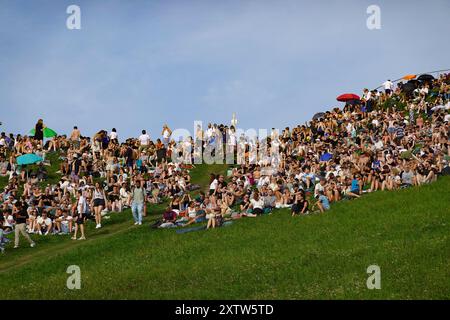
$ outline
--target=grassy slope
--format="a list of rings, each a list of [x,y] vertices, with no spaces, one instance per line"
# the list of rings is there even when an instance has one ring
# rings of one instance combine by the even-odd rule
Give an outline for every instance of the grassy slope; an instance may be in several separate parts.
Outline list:
[[[322,215],[292,218],[285,209],[257,219],[249,218],[234,222],[231,226],[215,230],[178,234],[173,230],[152,230],[147,225],[139,228],[132,225],[129,211],[114,215],[101,230],[93,230],[91,224],[86,242],[74,242],[65,237],[38,237],[38,246],[33,249],[25,247],[17,251],[10,249],[6,255],[0,257],[0,299],[23,298],[67,299],[80,298],[152,299],[169,298],[179,299],[240,298],[244,299],[365,298],[369,299],[388,298],[450,298],[450,254],[449,228],[450,224],[450,178],[443,178],[433,185],[394,192],[380,192],[368,195],[359,200],[335,204],[330,211]],[[66,268],[72,264],[80,265],[82,274],[82,290],[71,291],[66,288]],[[374,263],[381,267],[382,290],[368,290],[366,286],[366,267]],[[225,166],[199,166],[193,173],[193,182],[206,185],[209,172],[224,172]],[[150,213],[145,222],[153,221],[164,207],[150,207]]]

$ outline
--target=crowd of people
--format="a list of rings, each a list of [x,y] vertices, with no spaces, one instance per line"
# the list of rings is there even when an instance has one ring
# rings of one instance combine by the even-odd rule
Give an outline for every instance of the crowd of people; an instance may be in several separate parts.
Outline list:
[[[36,245],[28,234],[49,235],[72,235],[72,239],[86,240],[84,224],[89,220],[95,221],[96,228],[102,228],[102,223],[113,212],[121,213],[125,208],[131,208],[135,225],[141,225],[148,203],[160,203],[165,199],[189,192],[197,186],[190,184],[189,166],[178,163],[172,163],[166,159],[170,154],[170,141],[171,129],[165,124],[163,128],[162,138],[153,142],[145,131],[137,138],[127,139],[124,143],[119,143],[117,130],[113,128],[109,133],[102,129],[91,138],[82,136],[80,130],[75,126],[69,136],[61,135],[44,142],[43,131],[46,125],[40,119],[35,128],[35,136],[7,135],[1,133],[0,146],[0,177],[8,181],[0,194],[0,227],[2,241],[8,241],[3,235],[15,231],[15,249],[19,246],[20,234],[24,235],[31,245]],[[58,181],[49,184],[47,168],[50,163],[46,157],[52,154],[58,158],[59,166],[57,173],[60,177]],[[19,155],[34,153],[44,160],[34,165],[18,165],[16,160]]]
[[[384,91],[364,89],[360,100],[347,102],[343,109],[333,108],[308,123],[280,131],[274,129],[263,139],[252,139],[244,135],[238,136],[235,126],[211,124],[204,131],[200,126],[194,136],[176,142],[168,125],[164,125],[159,139],[153,140],[144,129],[140,136],[120,142],[117,130],[101,130],[92,137],[85,137],[76,126],[69,135],[56,136],[45,142],[43,132],[46,126],[41,119],[36,125],[34,137],[0,133],[0,174],[7,182],[0,194],[0,249],[7,240],[4,235],[15,231],[15,248],[19,247],[20,233],[33,247],[35,243],[28,234],[51,235],[70,235],[72,239],[85,240],[85,221],[92,220],[99,229],[112,212],[120,213],[126,208],[131,208],[135,225],[141,225],[149,204],[168,202],[164,215],[153,226],[158,228],[183,227],[206,221],[206,228],[215,228],[227,220],[273,213],[274,208],[289,208],[293,216],[326,211],[336,201],[361,197],[364,193],[418,186],[435,181],[439,175],[448,174],[450,153],[449,144],[450,98],[449,94],[450,74],[443,74],[437,79],[419,82],[412,91],[401,83],[396,86],[390,81],[383,83]],[[211,175],[209,191],[199,191],[195,197],[190,192],[200,187],[192,184],[189,173],[195,156],[195,143],[200,142],[201,150],[218,142],[232,149],[235,157],[237,149],[245,150],[244,158],[229,167],[228,175]],[[48,155],[57,155],[59,163],[59,181],[48,182]],[[35,152],[42,160],[39,164],[24,166],[17,165],[17,156]],[[275,146],[278,153],[270,152],[264,157],[252,159],[251,148],[261,149],[263,145],[272,151]]]
[[[244,162],[233,166],[228,175],[211,175],[209,193],[199,195],[195,200],[177,201],[175,206],[168,207],[160,226],[167,227],[185,226],[208,220],[207,228],[219,225],[225,220],[269,214],[276,208],[290,208],[292,216],[327,211],[335,201],[358,198],[364,194],[380,190],[393,190],[426,184],[435,181],[439,175],[449,175],[450,150],[449,146],[450,74],[442,74],[438,79],[416,82],[413,91],[401,81],[396,87],[390,79],[383,84],[384,91],[364,89],[362,98],[357,101],[348,101],[343,110],[336,108],[311,121],[308,125],[299,125],[292,129],[288,127],[281,131],[273,130],[265,140],[250,139],[244,135],[238,136],[234,126],[210,124],[206,131],[196,135],[202,137],[205,145],[217,141],[226,144],[236,151],[240,147],[244,151]],[[249,150],[253,148],[271,150],[274,145],[279,152],[260,157]],[[194,149],[194,139],[190,138],[187,146],[183,144],[184,151]]]

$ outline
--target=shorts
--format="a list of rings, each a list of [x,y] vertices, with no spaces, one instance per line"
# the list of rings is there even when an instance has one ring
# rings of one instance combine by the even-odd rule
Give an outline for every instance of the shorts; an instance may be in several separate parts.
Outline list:
[[[77,226],[78,225],[80,225],[85,224],[83,223],[87,220],[87,216],[86,214],[82,214],[81,217],[79,215],[76,221]]]
[[[207,219],[211,219],[215,218],[215,214],[213,213],[209,213],[211,214],[207,214],[206,217]]]
[[[104,199],[94,199],[94,202],[93,207],[97,207],[101,206],[105,207],[105,203]]]

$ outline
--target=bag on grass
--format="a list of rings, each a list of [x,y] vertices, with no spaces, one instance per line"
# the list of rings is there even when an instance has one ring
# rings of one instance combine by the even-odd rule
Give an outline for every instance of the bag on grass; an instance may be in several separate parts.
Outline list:
[[[152,224],[151,227],[152,228],[156,229],[162,224],[162,220],[158,220]]]

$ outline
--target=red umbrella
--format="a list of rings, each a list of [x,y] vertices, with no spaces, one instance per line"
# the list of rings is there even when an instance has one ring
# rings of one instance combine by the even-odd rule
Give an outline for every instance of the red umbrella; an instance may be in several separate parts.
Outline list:
[[[352,100],[360,100],[360,97],[358,95],[349,93],[345,93],[347,94],[343,94],[337,97],[337,101],[344,102],[346,102]]]

